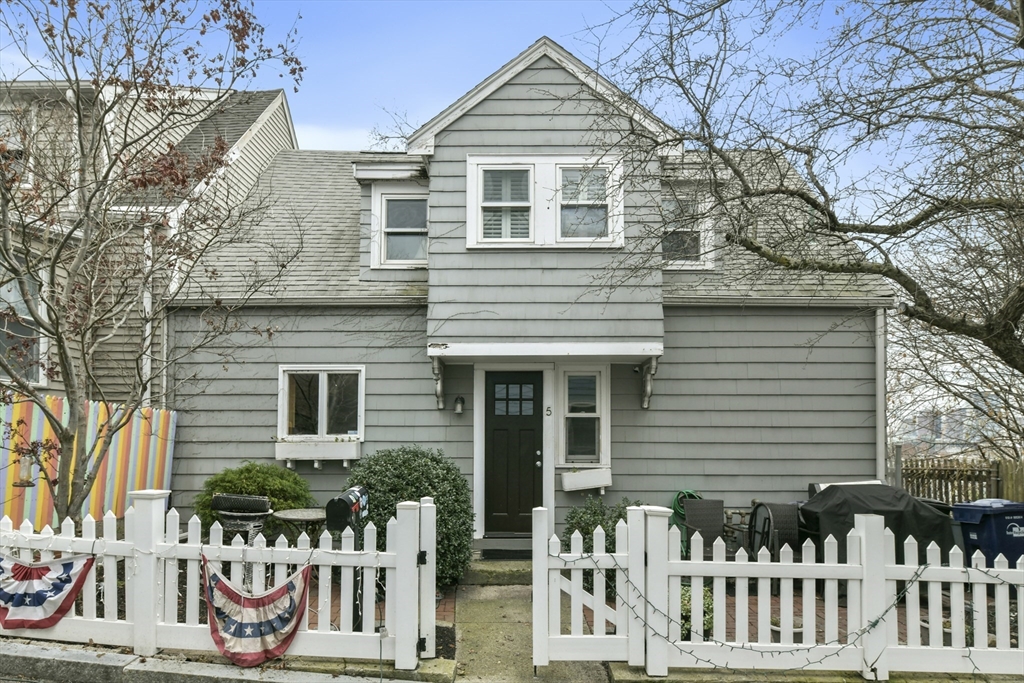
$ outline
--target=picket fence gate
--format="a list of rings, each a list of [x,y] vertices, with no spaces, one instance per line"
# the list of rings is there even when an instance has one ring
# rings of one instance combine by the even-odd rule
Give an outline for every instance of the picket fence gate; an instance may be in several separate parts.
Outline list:
[[[218,569],[227,563],[234,582],[251,566],[252,593],[266,591],[268,573],[276,586],[307,562],[314,567],[310,599],[287,655],[393,661],[396,669],[415,670],[419,659],[434,657],[435,645],[436,509],[431,498],[397,504],[396,515],[387,523],[385,552],[376,551],[377,530],[369,523],[364,530],[364,549],[357,552],[351,528],[342,533],[341,548],[334,548],[331,535],[325,531],[314,548],[304,532],[291,548],[283,536],[270,548],[260,534],[249,548],[238,535],[226,545],[219,522],[210,527],[208,542],[203,543],[200,520],[194,516],[187,523],[187,540],[180,542],[180,519],[176,510],[165,511],[170,490],[145,490],[129,493],[135,505],[126,512],[123,538],[118,539],[117,520],[111,511],[104,516],[99,534],[91,515],[83,519],[81,536],[76,536],[74,524],[67,518],[56,535],[49,526],[36,534],[27,519],[17,530],[9,518],[0,519],[0,551],[27,561],[48,561],[60,554],[91,554],[97,558],[83,586],[80,611],[73,609],[51,629],[0,629],[0,636],[130,647],[138,655],[149,656],[164,648],[217,652],[209,627],[199,619],[206,606],[199,565],[203,555]],[[332,568],[340,567],[340,604],[337,623],[332,623]],[[362,572],[362,594],[357,597],[364,616],[359,630],[353,629],[355,573]],[[378,604],[376,586],[384,583],[383,627],[377,628]],[[316,630],[309,630],[310,614],[317,614]],[[179,622],[179,602],[184,599],[184,620]]]
[[[533,512],[533,664],[543,666],[554,660],[617,660],[645,669],[649,676],[666,676],[670,667],[745,670],[825,670],[857,672],[866,680],[888,680],[890,672],[1019,674],[1024,668],[1024,556],[1012,570],[1001,554],[990,569],[979,550],[967,568],[959,548],[949,552],[949,566],[942,566],[940,549],[933,543],[926,548],[927,563],[919,566],[918,543],[909,537],[904,544],[904,564],[897,564],[895,538],[880,515],[857,515],[854,529],[845,540],[848,559],[840,565],[837,540],[830,536],[823,542],[823,563],[816,560],[816,548],[809,539],[800,550],[800,562],[794,562],[794,550],[784,545],[776,561],[765,548],[753,559],[740,549],[733,561],[726,561],[726,547],[720,538],[713,545],[713,558],[707,561],[699,532],[692,537],[690,560],[681,559],[679,530],[668,523],[671,510],[659,506],[630,507],[615,529],[615,549],[605,548],[605,532],[598,527],[593,536],[593,552],[585,553],[581,533],[574,532],[565,553],[557,536],[547,537],[549,510],[537,507]],[[705,633],[702,593],[712,596],[711,632]],[[692,588],[690,615],[680,613],[681,592],[686,583]],[[607,605],[604,598],[608,571],[615,570],[613,603]],[[584,573],[593,577],[593,593],[584,590]],[[990,610],[994,616],[994,643],[989,639]],[[751,638],[749,616],[755,615],[755,638]],[[568,606],[569,624],[562,624],[561,613]],[[688,615],[691,633],[683,632],[682,623]],[[1017,625],[1010,632],[1014,602]],[[750,580],[757,580],[751,595]]]

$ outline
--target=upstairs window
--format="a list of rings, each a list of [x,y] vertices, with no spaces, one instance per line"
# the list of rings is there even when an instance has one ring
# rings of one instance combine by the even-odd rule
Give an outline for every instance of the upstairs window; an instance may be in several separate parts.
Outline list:
[[[362,366],[281,366],[279,386],[279,437],[286,440],[311,441],[361,441],[363,437],[364,419],[364,370]]]
[[[17,114],[11,111],[0,111],[0,176],[4,183],[9,183],[12,187],[16,185],[27,186],[31,184],[28,167],[27,158],[23,143],[23,136],[19,129],[20,125]]]
[[[427,199],[385,195],[383,199],[384,205],[384,219],[383,262],[388,263],[425,263],[427,259]]]
[[[618,165],[612,160],[592,160],[585,157],[565,156],[499,156],[467,155],[467,185],[466,244],[468,248],[561,248],[620,247],[624,244],[623,231],[622,193]]]
[[[0,286],[0,352],[17,374],[31,383],[36,384],[41,382],[40,364],[42,339],[30,316],[28,307],[16,280],[11,280]],[[38,293],[35,284],[30,281],[31,294],[34,298]],[[3,276],[7,278],[12,276],[4,270]]]
[[[482,192],[481,211],[482,239],[487,240],[528,240],[532,237],[531,226],[531,194],[530,169],[509,169],[483,168],[482,173]]]
[[[575,239],[584,238],[590,240],[608,237],[608,171],[604,168],[560,168],[559,227],[559,239]]]
[[[693,191],[676,191],[662,198],[663,231],[662,238],[662,256],[665,267],[671,269],[702,269],[711,267],[711,229],[706,217],[707,208],[705,202]]]
[[[372,183],[372,207],[370,229],[371,268],[400,269],[422,269],[428,265],[428,188],[414,181],[381,181]]]

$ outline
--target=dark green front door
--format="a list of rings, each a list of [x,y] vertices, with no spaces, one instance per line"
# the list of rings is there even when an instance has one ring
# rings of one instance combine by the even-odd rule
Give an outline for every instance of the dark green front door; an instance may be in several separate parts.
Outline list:
[[[543,372],[487,372],[486,377],[485,461],[485,535],[494,536],[531,532],[532,507],[542,505],[542,390]]]

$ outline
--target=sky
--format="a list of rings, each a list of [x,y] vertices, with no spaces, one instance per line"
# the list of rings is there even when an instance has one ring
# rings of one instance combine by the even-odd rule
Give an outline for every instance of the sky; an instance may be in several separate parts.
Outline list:
[[[256,0],[256,13],[271,37],[283,35],[296,21],[301,42],[298,51],[306,71],[298,93],[288,90],[288,101],[302,149],[365,149],[370,146],[369,133],[376,126],[387,128],[391,120],[389,112],[403,114],[414,127],[426,122],[545,34],[590,65],[596,56],[594,35],[587,27],[598,27],[631,3],[618,1],[554,0],[412,2],[405,0],[350,1],[332,0]],[[256,83],[262,87],[281,87],[282,80],[268,73]]]

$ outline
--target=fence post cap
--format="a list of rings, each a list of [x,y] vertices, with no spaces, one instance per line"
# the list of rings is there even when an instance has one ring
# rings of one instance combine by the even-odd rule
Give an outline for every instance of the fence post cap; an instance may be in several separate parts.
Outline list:
[[[651,516],[662,517],[670,517],[672,513],[671,509],[659,506],[641,506],[645,513]]]
[[[411,501],[406,501],[397,504],[396,508],[399,510],[414,510],[420,508],[420,503]]]
[[[171,490],[148,489],[142,490],[130,491],[129,494],[133,500],[154,500],[166,498],[171,494]]]

